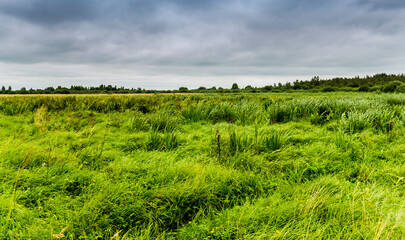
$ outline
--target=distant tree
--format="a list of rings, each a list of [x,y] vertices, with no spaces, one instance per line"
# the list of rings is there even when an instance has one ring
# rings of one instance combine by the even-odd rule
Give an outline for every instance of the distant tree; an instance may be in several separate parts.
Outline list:
[[[188,88],[186,87],[180,87],[179,90],[179,92],[188,92]]]
[[[236,90],[239,89],[238,84],[237,83],[233,83],[232,87],[231,88],[232,90]]]
[[[273,87],[271,85],[267,85],[262,88],[267,91],[271,91]]]
[[[207,90],[205,89],[207,88],[202,86],[197,89],[199,90]]]
[[[70,90],[81,91],[86,90],[86,88],[82,86],[71,86]]]
[[[247,90],[252,90],[254,88],[250,85],[248,85],[244,88]]]
[[[68,94],[70,93],[69,89],[68,89],[65,87],[58,86],[56,90],[55,89],[54,93],[61,94]]]
[[[10,85],[8,88],[8,91],[12,91],[12,89]]]
[[[320,84],[320,80],[319,76],[314,76],[311,80],[310,82],[312,86],[318,86]]]
[[[6,91],[5,85],[4,87],[3,85],[1,91],[4,92]]]
[[[297,90],[302,88],[303,87],[299,84],[297,84],[293,83],[295,84],[291,87],[295,90]]]
[[[301,88],[301,89],[306,90],[310,89],[310,86],[306,85],[302,85]]]

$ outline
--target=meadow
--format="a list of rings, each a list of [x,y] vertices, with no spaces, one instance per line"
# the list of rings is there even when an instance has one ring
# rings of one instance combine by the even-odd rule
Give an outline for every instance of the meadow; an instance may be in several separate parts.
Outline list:
[[[332,92],[328,93],[247,93],[224,94],[121,96],[44,96],[0,97],[0,239],[348,239],[405,239],[405,94]]]

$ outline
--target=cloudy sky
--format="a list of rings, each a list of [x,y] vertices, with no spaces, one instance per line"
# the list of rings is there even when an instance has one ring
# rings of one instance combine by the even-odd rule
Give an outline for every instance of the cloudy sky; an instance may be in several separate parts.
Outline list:
[[[405,73],[405,0],[313,0],[309,1],[297,0],[96,0],[0,0],[0,84],[18,89],[22,87],[37,88],[78,85],[95,86],[102,84],[151,89],[176,89],[182,85],[190,88],[220,86],[229,88],[235,81],[242,87],[247,85],[260,86],[281,82],[310,79],[314,75],[324,78],[340,76],[364,76],[382,72],[396,74]]]

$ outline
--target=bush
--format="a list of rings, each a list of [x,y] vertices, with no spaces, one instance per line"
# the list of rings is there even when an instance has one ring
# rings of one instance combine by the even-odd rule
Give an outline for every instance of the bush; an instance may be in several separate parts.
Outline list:
[[[400,84],[402,85],[398,85],[395,90],[397,92],[404,93],[405,91],[405,84]]]
[[[332,87],[328,86],[329,87],[324,87],[322,90],[322,92],[332,92],[336,90]]]
[[[369,88],[369,92],[374,92],[382,90],[381,89],[381,87],[379,86],[373,86]]]
[[[357,90],[360,92],[367,92],[371,89],[367,86],[362,86]]]
[[[386,84],[382,87],[382,91],[385,92],[394,92],[398,86],[404,85],[403,84],[403,83],[399,81],[394,81],[390,82]]]

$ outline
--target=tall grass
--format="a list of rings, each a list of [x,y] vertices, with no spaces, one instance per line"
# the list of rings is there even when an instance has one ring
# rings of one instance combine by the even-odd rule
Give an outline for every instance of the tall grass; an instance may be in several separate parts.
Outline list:
[[[344,151],[345,151],[349,150],[352,146],[352,135],[347,136],[343,131],[338,131],[336,134],[335,139],[335,143],[337,147]]]
[[[242,152],[246,150],[251,148],[253,143],[253,139],[251,137],[239,134],[233,129],[230,129],[229,134],[229,152],[232,156],[233,155],[237,152]]]
[[[156,113],[149,113],[145,114],[138,112],[134,113],[130,120],[130,129],[133,131],[146,131],[151,128],[155,129],[159,131],[174,131],[177,127],[182,121],[181,117],[170,111],[163,110]]]
[[[145,149],[149,151],[156,150],[164,150],[169,151],[174,149],[178,147],[180,143],[178,139],[178,137],[176,133],[172,131],[165,131],[163,134],[159,133],[158,129],[151,128],[147,137],[144,144]]]
[[[374,111],[372,115],[373,119],[372,118],[372,123],[375,128],[385,133],[388,133],[392,131],[394,127],[396,122],[398,121],[397,117],[399,116],[399,113],[394,110],[388,110],[384,109],[379,111]]]
[[[404,108],[399,102],[402,95],[334,93],[298,94],[245,94],[178,96],[92,96],[0,98],[0,239],[122,239],[405,239],[404,203],[403,138],[405,131]]]
[[[229,138],[228,143],[229,145],[227,149],[226,149],[231,157],[237,153],[247,152],[246,151],[259,153],[264,152],[270,152],[275,151],[282,148],[285,144],[286,140],[286,134],[279,131],[271,131],[270,133],[261,131],[260,133],[256,127],[254,132],[249,132],[242,134],[237,132],[234,128],[229,128]]]
[[[343,127],[347,131],[351,133],[360,132],[365,129],[371,126],[371,122],[370,117],[368,113],[356,112],[347,112],[343,114],[342,115],[342,119],[341,119]]]
[[[263,136],[260,141],[263,144],[261,148],[265,151],[274,151],[279,149],[283,146],[284,142],[283,135],[279,132],[281,131],[275,131],[270,134]]]

